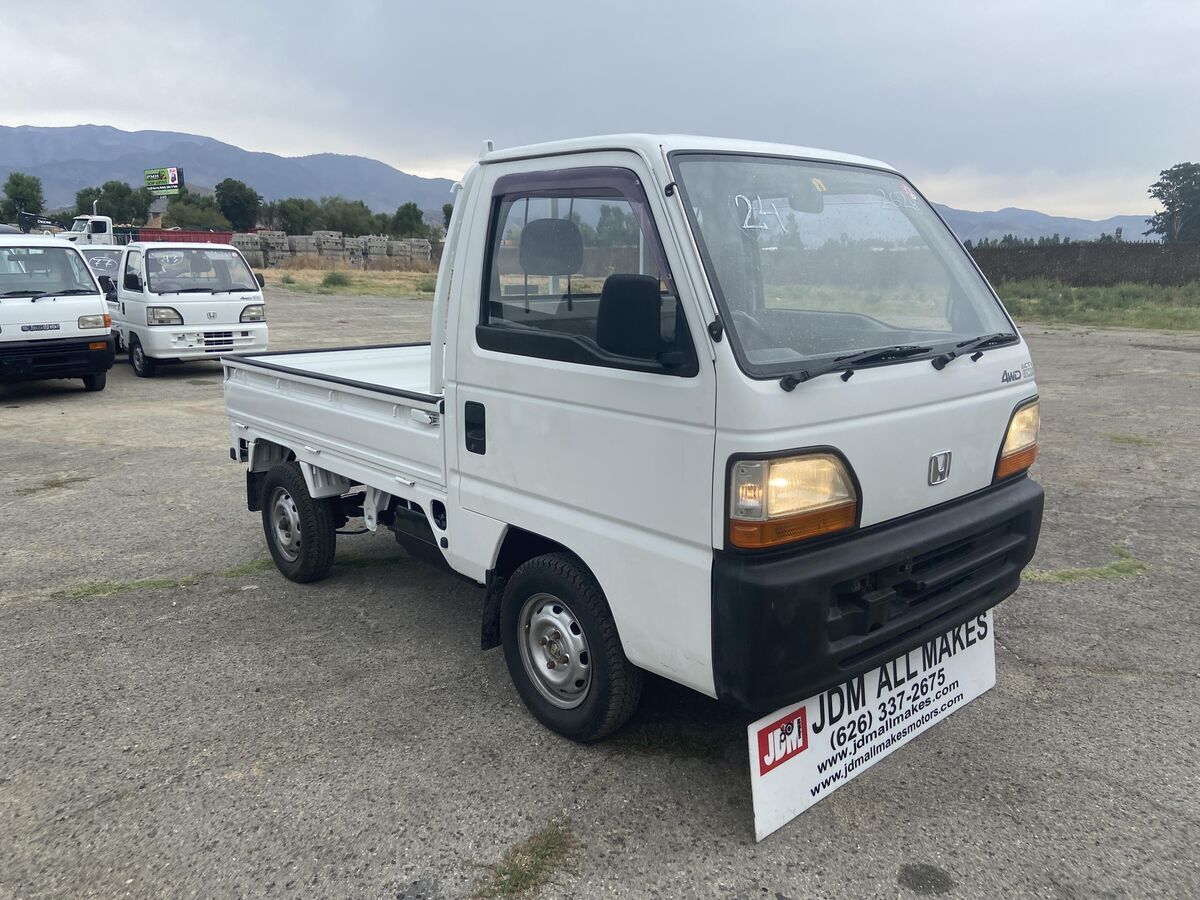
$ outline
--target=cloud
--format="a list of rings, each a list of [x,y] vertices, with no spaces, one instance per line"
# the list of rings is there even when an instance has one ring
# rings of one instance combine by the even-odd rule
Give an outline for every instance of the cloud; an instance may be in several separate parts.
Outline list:
[[[0,19],[0,40],[7,51],[3,124],[102,124],[203,133],[251,149],[293,154],[328,151],[377,157],[410,172],[454,176],[474,157],[484,136],[506,146],[574,135],[636,130],[719,134],[828,147],[885,159],[906,171],[935,174],[946,193],[928,192],[953,205],[1021,205],[1041,197],[1046,212],[1147,210],[1144,190],[1162,168],[1197,155],[1200,116],[1190,114],[1200,89],[1200,9],[1193,2],[1090,0],[1054,3],[1011,0],[1006,4],[855,2],[824,4],[792,2],[565,3],[515,0],[505,4],[282,0],[216,0],[184,6],[126,0],[116,9],[85,12],[47,3],[10,5]]]

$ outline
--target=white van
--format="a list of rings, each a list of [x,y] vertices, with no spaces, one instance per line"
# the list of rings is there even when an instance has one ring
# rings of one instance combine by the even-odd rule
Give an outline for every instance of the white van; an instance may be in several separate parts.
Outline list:
[[[109,306],[119,341],[128,349],[130,362],[138,377],[152,377],[159,362],[214,358],[231,351],[266,350],[268,339],[261,275],[256,275],[236,248],[223,244],[155,242],[128,244],[122,256],[116,290],[109,295]]]
[[[61,378],[80,378],[88,391],[102,391],[114,357],[114,344],[102,289],[77,249],[67,241],[51,237],[0,234],[0,383]]]

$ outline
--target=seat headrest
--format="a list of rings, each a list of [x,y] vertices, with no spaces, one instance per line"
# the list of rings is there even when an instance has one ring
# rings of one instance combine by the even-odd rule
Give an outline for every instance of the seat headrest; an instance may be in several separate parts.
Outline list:
[[[528,222],[521,231],[519,261],[524,274],[531,275],[564,276],[576,274],[582,269],[583,257],[583,244],[581,232],[573,221],[553,218],[543,218]]]
[[[603,285],[598,309],[596,339],[599,346],[610,353],[642,359],[656,359],[661,346],[661,297],[658,278],[649,275],[615,274],[607,277]]]

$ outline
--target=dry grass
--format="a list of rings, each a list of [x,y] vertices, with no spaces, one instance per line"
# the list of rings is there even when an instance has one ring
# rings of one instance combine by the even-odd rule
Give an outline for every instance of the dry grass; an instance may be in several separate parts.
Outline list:
[[[530,892],[548,883],[556,871],[564,862],[575,841],[568,825],[555,822],[509,849],[502,860],[491,869],[491,878],[477,890],[475,896],[479,898],[516,897]]]
[[[1117,559],[1106,566],[1054,570],[1050,571],[1044,570],[1028,569],[1022,574],[1023,579],[1034,582],[1066,584],[1078,582],[1105,581],[1137,576],[1146,570],[1146,565],[1132,556],[1126,548],[1114,545],[1113,552]]]
[[[314,294],[365,295],[422,299],[431,299],[436,285],[436,274],[422,271],[366,271],[345,267],[332,268],[327,267],[318,269],[291,268],[269,269],[263,272],[267,285],[291,291]],[[330,284],[344,278],[346,283],[340,285]]]

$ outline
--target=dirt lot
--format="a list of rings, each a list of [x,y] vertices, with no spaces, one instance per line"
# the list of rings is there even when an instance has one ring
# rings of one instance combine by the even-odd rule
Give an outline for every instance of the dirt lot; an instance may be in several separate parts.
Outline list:
[[[655,680],[637,718],[615,741],[583,748],[548,733],[523,711],[498,653],[478,651],[481,592],[406,557],[385,535],[344,538],[333,577],[314,586],[294,586],[268,567],[258,517],[244,510],[242,470],[229,461],[218,364],[171,366],[150,382],[119,365],[101,396],[67,382],[19,386],[0,398],[0,896],[248,896],[459,897],[548,878],[539,896],[915,897],[1200,895],[1198,558],[1200,554],[1200,335],[1029,327],[1043,401],[1043,455],[1035,472],[1048,491],[1045,527],[1033,579],[997,610],[998,687],[853,781],[760,845],[753,844],[743,720],[700,696]],[[428,302],[273,292],[269,296],[273,348],[419,339],[428,335]]]

